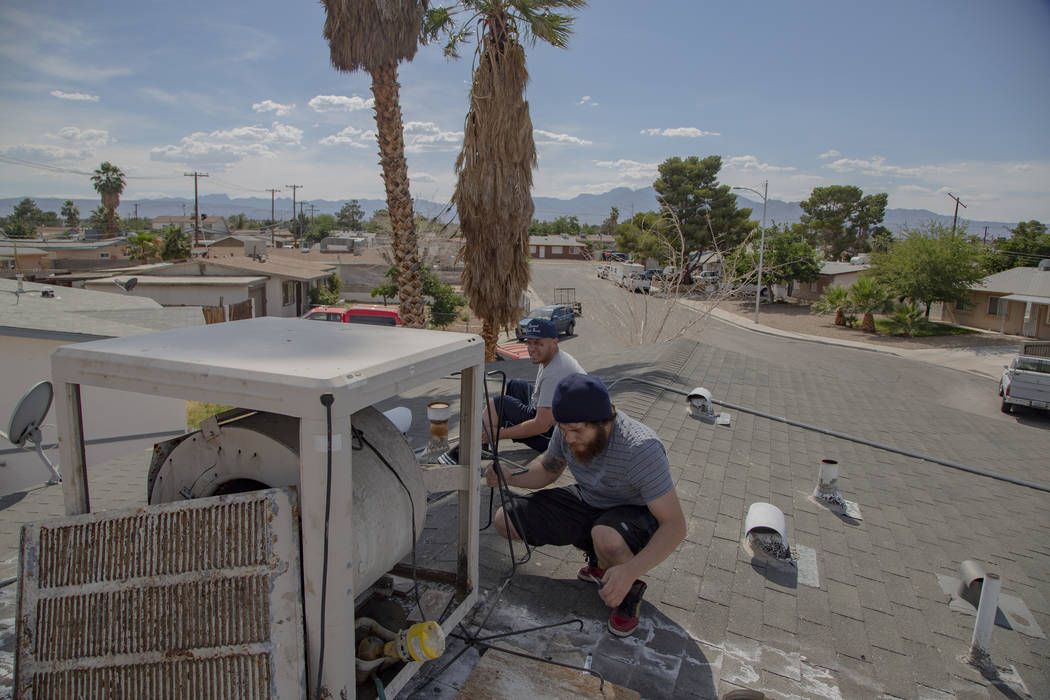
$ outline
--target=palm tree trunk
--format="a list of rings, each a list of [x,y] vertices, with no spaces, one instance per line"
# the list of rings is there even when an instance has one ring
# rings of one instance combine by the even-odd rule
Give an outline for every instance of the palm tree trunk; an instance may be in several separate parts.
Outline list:
[[[489,320],[483,320],[481,334],[481,336],[485,343],[485,359],[487,363],[497,359],[496,349],[498,338],[498,327]]]
[[[843,326],[847,324],[845,324],[845,315],[843,309],[839,308],[836,313],[836,316],[834,322],[835,325]]]
[[[403,126],[399,100],[399,87],[396,62],[391,61],[372,72],[372,87],[375,103],[378,142],[393,236],[394,261],[397,268],[400,310],[405,327],[422,328],[425,324],[422,290],[422,274],[404,151]]]
[[[875,333],[876,329],[873,314],[871,311],[866,311],[864,314],[861,328],[863,332],[871,333]]]

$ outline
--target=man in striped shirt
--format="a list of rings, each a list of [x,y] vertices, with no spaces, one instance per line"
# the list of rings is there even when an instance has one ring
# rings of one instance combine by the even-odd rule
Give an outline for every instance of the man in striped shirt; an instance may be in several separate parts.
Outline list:
[[[586,551],[589,562],[578,571],[578,578],[599,584],[602,601],[612,609],[607,628],[619,637],[631,634],[637,626],[645,584],[640,577],[666,559],[686,536],[685,521],[670,472],[664,447],[655,432],[636,420],[617,413],[600,378],[586,374],[572,374],[561,380],[554,392],[552,408],[556,426],[547,450],[519,473],[505,477],[508,485],[539,490],[526,495],[512,495],[510,518],[501,508],[494,517],[494,525],[501,536],[535,545],[574,545]],[[574,485],[547,489],[568,467],[576,481]],[[486,482],[494,488],[499,481],[491,464],[486,471]]]

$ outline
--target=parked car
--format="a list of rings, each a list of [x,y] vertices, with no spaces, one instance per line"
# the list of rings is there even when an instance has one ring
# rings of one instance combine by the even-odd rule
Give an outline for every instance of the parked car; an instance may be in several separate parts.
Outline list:
[[[357,305],[348,307],[320,306],[313,309],[302,317],[307,320],[368,324],[373,325],[396,326],[402,325],[402,321],[397,308],[378,305]]]
[[[519,322],[516,332],[517,339],[522,341],[524,329],[530,320],[540,318],[552,321],[555,325],[559,334],[573,335],[575,327],[575,315],[573,309],[566,305],[549,305],[535,308]]]
[[[633,292],[649,293],[651,289],[651,277],[647,271],[633,271],[625,278],[624,285],[625,288]]]
[[[601,252],[601,259],[605,261],[620,262],[627,262],[629,258],[628,254],[617,251],[610,251],[606,250]]]
[[[1014,406],[1020,406],[1050,410],[1050,343],[1031,342],[1022,344],[1020,351],[1005,368],[999,385],[999,394],[1002,398],[1001,409],[1005,414],[1011,412]]]

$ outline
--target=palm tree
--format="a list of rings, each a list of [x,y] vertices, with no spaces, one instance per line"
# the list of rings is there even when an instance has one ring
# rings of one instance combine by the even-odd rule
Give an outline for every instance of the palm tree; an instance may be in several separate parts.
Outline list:
[[[401,315],[405,326],[421,328],[425,322],[422,293],[422,275],[404,151],[403,125],[399,99],[398,62],[413,59],[418,46],[419,33],[426,7],[425,0],[322,0],[327,14],[323,34],[329,43],[331,62],[338,71],[351,72],[363,69],[371,75],[380,159],[392,226],[394,259],[398,272]]]
[[[115,213],[120,201],[120,196],[124,191],[126,182],[124,173],[116,166],[104,161],[94,172],[91,178],[95,190],[100,194],[102,205],[106,211],[106,222],[104,230],[104,236],[116,235]]]
[[[893,307],[892,291],[871,277],[862,277],[849,286],[848,293],[853,306],[856,312],[863,313],[863,320],[861,326],[862,331],[870,333],[876,333],[873,312],[888,313]]]
[[[585,8],[585,0],[459,0],[459,10],[442,7],[429,11],[423,37],[429,40],[444,32],[450,37],[444,51],[447,56],[457,57],[456,46],[474,33],[477,39],[476,58],[462,149],[455,164],[459,179],[453,196],[465,245],[461,254],[464,261],[463,289],[474,311],[483,321],[482,336],[486,343],[486,359],[494,360],[499,327],[516,321],[520,313],[520,301],[530,279],[527,254],[528,230],[534,210],[531,194],[532,170],[537,164],[529,107],[523,93],[528,79],[524,49],[519,40],[534,44],[538,38],[560,48],[566,47],[573,19],[552,10]],[[465,14],[457,27],[452,14]]]
[[[832,286],[827,288],[823,296],[812,304],[810,313],[822,315],[830,313],[836,313],[835,325],[847,325],[852,326],[847,317],[851,318],[855,321],[853,305],[846,287]]]

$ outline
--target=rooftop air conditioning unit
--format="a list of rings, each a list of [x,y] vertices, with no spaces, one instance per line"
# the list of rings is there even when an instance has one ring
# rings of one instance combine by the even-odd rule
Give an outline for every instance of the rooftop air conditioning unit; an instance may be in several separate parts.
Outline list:
[[[18,649],[34,649],[16,668],[17,697],[36,697],[51,673],[62,672],[81,685],[62,685],[54,697],[95,696],[97,687],[124,697],[153,697],[154,689],[175,688],[173,695],[236,697],[355,697],[361,658],[355,663],[357,626],[379,627],[356,612],[363,594],[410,553],[423,526],[427,491],[458,491],[459,537],[454,573],[409,567],[410,577],[453,585],[454,596],[439,624],[449,634],[476,602],[478,575],[480,413],[485,347],[476,335],[355,324],[305,323],[298,319],[260,318],[63,346],[51,356],[67,519],[26,525],[22,567],[22,590],[36,592],[20,599]],[[131,512],[91,513],[85,463],[81,384],[239,407],[201,422],[201,429],[157,445],[148,469],[149,505]],[[476,448],[463,452],[466,465],[420,465],[399,428],[373,404],[459,371],[461,441]],[[403,688],[425,658],[400,656],[384,680],[389,697]],[[37,603],[47,600],[46,620]],[[295,623],[297,605],[304,624]]]

